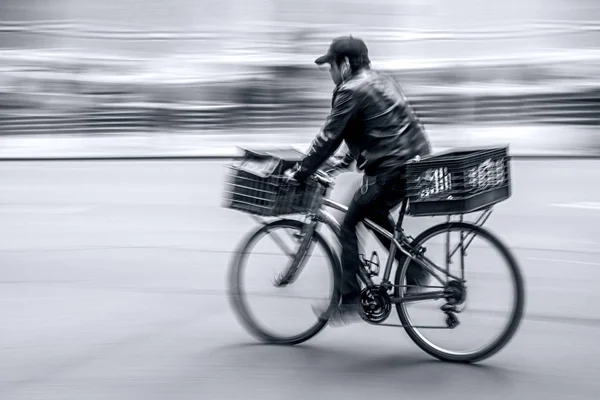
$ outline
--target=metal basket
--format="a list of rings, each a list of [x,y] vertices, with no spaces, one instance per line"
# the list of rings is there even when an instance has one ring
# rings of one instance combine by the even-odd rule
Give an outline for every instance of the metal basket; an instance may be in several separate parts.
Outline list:
[[[457,149],[427,157],[419,161],[408,163],[406,167],[406,176],[405,187],[409,205],[408,214],[415,216],[427,216],[461,214],[465,214],[478,211],[505,200],[511,196],[510,156],[508,154],[508,147],[497,147],[493,148]]]
[[[284,159],[271,153],[267,154],[252,152],[248,152],[239,165],[232,165],[228,167],[229,173],[226,178],[223,207],[263,217],[272,217],[293,214],[304,214],[316,212],[321,206],[324,199],[325,188],[315,181],[309,179],[305,182],[300,184],[286,184],[283,172],[296,162],[294,157]]]

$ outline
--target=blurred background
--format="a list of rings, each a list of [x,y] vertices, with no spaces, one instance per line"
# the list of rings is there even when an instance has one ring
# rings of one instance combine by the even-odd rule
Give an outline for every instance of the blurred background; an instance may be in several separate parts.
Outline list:
[[[0,361],[0,400],[176,399],[362,399],[397,394],[405,398],[468,400],[524,399],[599,399],[600,349],[598,345],[600,264],[600,162],[600,132],[600,3],[596,0],[320,0],[0,0]],[[257,224],[246,215],[221,207],[226,160],[178,159],[178,155],[231,157],[239,146],[308,145],[329,113],[333,82],[313,64],[336,36],[349,34],[365,39],[374,68],[396,75],[425,125],[436,150],[467,145],[510,144],[512,159],[512,198],[497,206],[486,227],[506,242],[520,262],[527,287],[527,306],[522,327],[506,349],[481,365],[451,365],[435,361],[418,349],[402,331],[359,324],[343,329],[328,329],[305,345],[292,348],[259,346],[233,316],[227,296],[227,271],[236,247]],[[479,292],[491,298],[472,307],[492,316],[501,279],[489,272]],[[331,197],[346,202],[362,179],[357,173],[341,174]],[[406,231],[414,236],[443,218],[407,218]],[[467,341],[486,330],[478,318],[454,331]],[[466,266],[487,274],[493,262],[474,251],[475,259]],[[279,322],[298,321],[301,316],[273,301],[269,306],[280,311]],[[168,160],[122,160],[127,156],[175,156]],[[109,157],[113,160],[67,160],[63,157]],[[364,248],[378,249],[372,237]]]
[[[594,132],[599,120],[600,8],[593,0],[574,0],[485,2],[474,0],[325,1],[214,0],[108,0],[101,3],[87,0],[4,0],[0,6],[0,123],[3,135],[60,134],[90,135],[135,133],[168,135],[213,133],[232,134],[266,129],[282,131],[279,141],[307,142],[314,135],[329,110],[332,87],[329,76],[316,68],[312,61],[326,50],[332,38],[350,33],[366,40],[374,67],[392,73],[400,81],[439,146],[495,140],[514,143],[515,147],[541,151],[598,152],[600,140]],[[299,132],[284,134],[286,128],[302,128]]]

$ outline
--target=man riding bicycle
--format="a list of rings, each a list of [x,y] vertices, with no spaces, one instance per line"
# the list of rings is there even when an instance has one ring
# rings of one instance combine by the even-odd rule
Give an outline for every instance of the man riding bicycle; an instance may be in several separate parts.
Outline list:
[[[336,86],[333,94],[332,109],[321,132],[313,140],[307,154],[290,175],[290,179],[304,181],[335,153],[344,140],[350,151],[336,162],[336,168],[348,168],[353,161],[357,161],[357,168],[364,172],[362,185],[353,198],[341,226],[342,264],[341,302],[339,308],[330,317],[331,324],[350,322],[358,315],[361,290],[357,276],[360,266],[357,232],[357,225],[366,218],[392,233],[395,225],[389,212],[399,205],[404,198],[403,167],[406,162],[418,156],[430,155],[431,148],[424,129],[406,99],[399,85],[393,78],[371,70],[367,47],[362,40],[350,36],[334,39],[326,55],[314,60],[317,65],[329,64],[331,77]],[[407,276],[407,285],[423,284],[427,277],[424,271],[415,265],[410,267]],[[376,233],[378,239],[385,248],[390,248],[390,239]],[[401,258],[403,253],[397,253],[397,259]]]

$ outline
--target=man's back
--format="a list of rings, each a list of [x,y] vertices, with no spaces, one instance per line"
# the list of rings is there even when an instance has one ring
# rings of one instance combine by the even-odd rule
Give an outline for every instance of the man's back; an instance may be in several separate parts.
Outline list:
[[[398,83],[390,76],[368,69],[364,69],[336,89],[334,97],[340,93],[345,93],[354,97],[356,108],[353,120],[349,123],[343,136],[352,154],[357,161],[358,168],[365,171],[368,175],[372,175],[394,169],[418,155],[422,156],[430,154],[431,150],[425,131],[407,101]]]

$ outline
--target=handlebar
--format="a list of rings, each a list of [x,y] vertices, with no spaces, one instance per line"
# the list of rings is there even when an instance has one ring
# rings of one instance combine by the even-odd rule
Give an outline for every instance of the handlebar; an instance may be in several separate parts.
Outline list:
[[[335,179],[335,175],[339,172],[345,168],[338,168],[329,166],[328,168],[324,169],[317,170],[313,175],[311,175],[309,179],[311,179],[327,187],[333,186]]]
[[[332,185],[333,185],[334,181],[333,172],[335,172],[335,170],[331,169],[327,171],[319,170],[312,176],[314,180],[323,185],[328,187]]]

